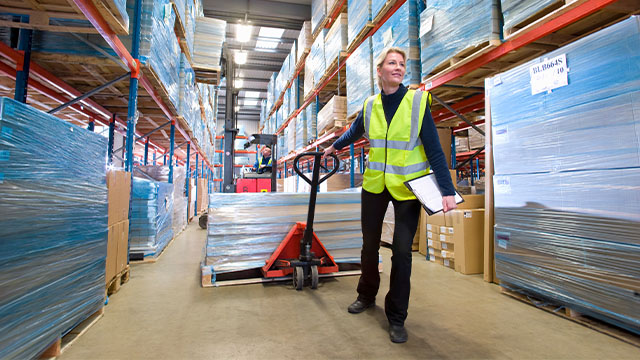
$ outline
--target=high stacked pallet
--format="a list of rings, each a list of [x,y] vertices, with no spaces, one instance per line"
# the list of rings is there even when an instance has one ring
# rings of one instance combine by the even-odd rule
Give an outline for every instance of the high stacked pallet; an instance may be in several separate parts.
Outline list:
[[[304,54],[310,51],[313,40],[311,33],[311,21],[305,21],[302,27],[298,36],[297,43],[297,55],[296,57],[298,61],[304,56]]]
[[[547,10],[557,8],[565,3],[565,0],[500,0],[501,8],[504,21],[503,27],[505,36],[510,33],[513,33],[515,27],[519,25],[527,24],[538,18],[535,16],[543,13]]]
[[[142,178],[134,177],[132,191],[132,208],[130,230],[130,251],[129,256],[131,260],[150,260],[158,257],[173,238],[172,220],[173,206],[173,184]]]
[[[296,127],[295,125],[296,131],[295,149],[301,149],[308,144],[308,136],[306,116],[306,112],[302,110],[295,119]]]
[[[57,343],[66,332],[95,313],[101,311],[105,300],[105,258],[107,251],[108,206],[107,201],[106,170],[107,138],[10,99],[1,98],[0,105],[0,239],[0,354],[3,359],[36,359],[50,344]]]
[[[371,15],[371,0],[348,0],[347,4],[348,10],[348,44],[351,45],[357,37],[370,22],[372,20]]]
[[[327,15],[327,0],[311,0],[311,33],[316,34],[319,30],[320,27],[325,19]]]
[[[574,310],[640,333],[640,300],[637,295],[640,284],[640,176],[639,136],[640,120],[638,102],[640,95],[640,17],[631,18],[588,36],[486,81],[486,97],[490,99],[491,123],[495,169],[493,188],[495,200],[495,248],[496,274],[501,283],[566,306]]]
[[[368,38],[356,49],[346,61],[346,85],[348,97],[347,98],[347,117],[350,118],[360,112],[366,99],[373,94],[376,87],[374,84],[373,68],[372,47],[371,38]]]
[[[195,25],[194,46],[194,52],[192,56],[194,65],[195,71],[220,70],[220,61],[222,50],[222,45],[224,41],[226,33],[226,21],[205,17],[197,17]]]
[[[335,62],[337,64],[341,53],[347,50],[348,43],[347,28],[347,15],[343,13],[337,16],[333,24],[325,36],[325,59],[327,67],[328,67]]]
[[[325,132],[330,131],[335,128],[344,126],[346,124],[347,110],[347,101],[346,96],[336,96],[338,95],[332,97],[326,105],[318,112],[317,119],[317,124],[318,134],[321,134]]]
[[[308,106],[303,110],[306,114],[307,134],[307,141],[311,141],[317,138],[317,116],[316,103],[317,102],[313,101],[308,104]]]

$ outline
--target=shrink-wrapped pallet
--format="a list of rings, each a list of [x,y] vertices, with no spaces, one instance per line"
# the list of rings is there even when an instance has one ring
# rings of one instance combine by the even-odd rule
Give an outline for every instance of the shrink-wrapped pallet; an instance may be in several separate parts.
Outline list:
[[[318,84],[320,80],[323,76],[326,70],[327,65],[325,55],[325,45],[324,36],[325,32],[323,29],[320,33],[312,45],[308,60],[309,65],[308,69],[312,75],[313,81],[314,84]]]
[[[153,258],[158,256],[173,238],[172,220],[173,206],[173,184],[142,178],[134,177],[132,188],[132,197],[130,228],[130,258],[137,259]]]
[[[314,34],[316,33],[319,26],[323,22],[327,15],[327,0],[311,0],[311,33]]]
[[[347,104],[346,96],[336,96],[338,95],[332,97],[330,101],[318,112],[317,119],[317,128],[319,134],[336,126],[336,121],[341,122],[346,121],[346,102]],[[342,122],[341,125],[345,125]]]
[[[226,21],[205,17],[197,17],[195,22],[194,51],[192,56],[194,67],[204,69],[219,70],[222,51],[222,45],[225,39],[226,33]]]
[[[317,115],[316,102],[312,100],[304,110],[307,124],[307,137],[308,141],[315,140],[318,134],[317,131]]]
[[[372,0],[348,0],[348,44],[351,45],[357,36],[368,23],[372,20],[371,15],[371,10]]]
[[[334,62],[338,63],[340,52],[346,51],[348,43],[347,32],[347,14],[340,14],[335,20],[333,24],[325,36],[325,58],[326,66],[330,66]]]
[[[295,150],[299,150],[303,148],[307,145],[307,135],[308,137],[306,118],[306,112],[302,110],[295,119],[296,125],[296,139]]]
[[[349,117],[361,111],[365,100],[370,96],[374,94],[375,87],[373,73],[373,63],[371,47],[371,39],[368,38],[353,52],[346,62],[346,75],[347,103],[347,116]]]
[[[288,152],[295,151],[296,149],[296,122],[294,118],[289,124],[287,127],[287,146]]]
[[[512,30],[513,27],[530,19],[544,10],[558,7],[565,3],[565,0],[501,0],[501,8],[504,21],[503,23],[503,27],[505,35]]]
[[[297,57],[296,55],[297,60],[301,59],[304,53],[311,50],[310,49],[313,41],[311,31],[311,21],[305,21],[302,27],[298,36],[297,43]]]

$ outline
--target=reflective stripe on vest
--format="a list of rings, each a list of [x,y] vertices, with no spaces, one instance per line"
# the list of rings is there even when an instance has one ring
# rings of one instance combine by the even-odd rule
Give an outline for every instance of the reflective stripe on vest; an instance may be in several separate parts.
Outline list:
[[[401,102],[389,126],[385,117],[380,94],[368,98],[364,105],[364,116],[365,134],[370,142],[369,162],[363,178],[363,188],[367,191],[374,193],[381,193],[386,187],[396,200],[408,200],[416,198],[404,185],[405,181],[427,174],[430,169],[423,145],[419,136],[425,111],[428,111],[431,101],[431,94],[412,90],[408,90]]]
[[[272,165],[272,157],[270,157],[268,163],[265,165],[262,164],[263,157],[260,157],[259,160],[259,167],[264,167]]]

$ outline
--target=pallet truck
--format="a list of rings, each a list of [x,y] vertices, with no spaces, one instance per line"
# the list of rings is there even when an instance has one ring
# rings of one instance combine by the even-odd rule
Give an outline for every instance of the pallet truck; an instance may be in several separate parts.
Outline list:
[[[329,155],[334,159],[332,171],[330,171],[319,163],[324,152],[308,152],[297,155],[293,163],[293,169],[302,179],[311,185],[307,220],[306,224],[301,222],[296,222],[261,270],[265,278],[283,277],[292,274],[294,288],[299,291],[303,289],[304,283],[309,283],[312,289],[317,289],[319,280],[319,274],[325,274],[338,272],[338,266],[334,260],[313,231],[313,226],[318,186],[336,173],[339,167],[339,159],[333,154]],[[314,164],[311,180],[300,171],[298,166],[300,158],[314,156]],[[320,179],[320,167],[330,172]]]

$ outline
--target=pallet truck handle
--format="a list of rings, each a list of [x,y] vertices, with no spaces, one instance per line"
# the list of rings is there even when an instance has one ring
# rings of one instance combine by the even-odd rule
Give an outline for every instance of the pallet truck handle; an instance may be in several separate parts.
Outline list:
[[[312,180],[305,176],[300,170],[298,166],[299,161],[302,157],[309,156],[314,156],[314,161],[319,163],[319,162],[324,154],[323,152],[307,152],[299,154],[295,158],[293,164],[293,168],[296,173],[308,183],[312,186]],[[334,158],[334,165],[332,170],[318,181],[317,185],[318,185],[327,180],[327,179],[338,171],[340,161],[338,157],[334,154],[330,154],[328,155]],[[321,164],[320,166],[324,168]]]

